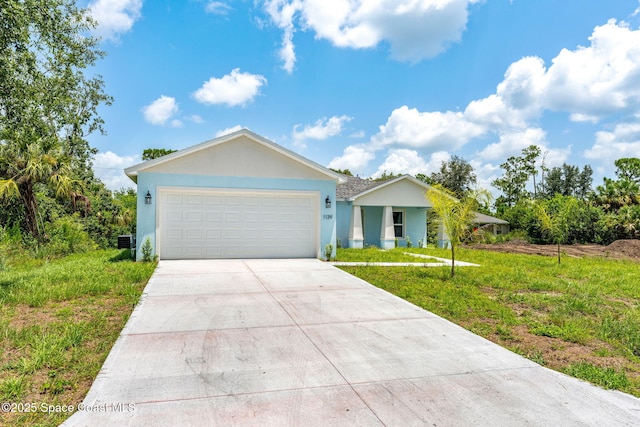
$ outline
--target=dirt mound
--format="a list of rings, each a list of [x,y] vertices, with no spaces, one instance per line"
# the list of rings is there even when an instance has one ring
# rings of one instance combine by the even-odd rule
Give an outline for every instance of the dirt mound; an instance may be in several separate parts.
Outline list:
[[[640,259],[640,240],[636,239],[628,239],[626,240],[619,240],[615,241],[606,247],[606,250],[611,254],[619,254],[620,257],[625,257],[637,259]]]
[[[619,240],[612,243],[608,246],[597,245],[593,244],[585,245],[561,245],[561,252],[567,256],[578,257],[592,256],[619,259],[628,259],[640,261],[640,240],[635,239],[633,240]],[[553,245],[545,245],[531,244],[521,240],[514,240],[514,241],[492,244],[478,244],[467,246],[469,248],[486,250],[506,253],[539,255],[550,256],[557,256],[557,246]]]

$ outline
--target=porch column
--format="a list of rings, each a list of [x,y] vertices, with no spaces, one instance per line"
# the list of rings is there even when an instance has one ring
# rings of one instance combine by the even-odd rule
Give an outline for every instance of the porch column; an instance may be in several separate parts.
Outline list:
[[[427,246],[428,225],[428,215],[429,211],[428,208],[423,210],[425,214],[424,221],[425,226],[424,230],[424,233],[422,237],[423,246],[422,247],[426,248]]]
[[[392,206],[385,206],[383,210],[383,215],[381,224],[380,245],[381,249],[387,249],[394,248],[395,244],[395,235],[393,217],[393,213]]]
[[[352,208],[352,212],[350,224],[349,235],[349,239],[348,243],[350,248],[363,248],[364,237],[362,224],[361,207],[358,205],[354,205]]]

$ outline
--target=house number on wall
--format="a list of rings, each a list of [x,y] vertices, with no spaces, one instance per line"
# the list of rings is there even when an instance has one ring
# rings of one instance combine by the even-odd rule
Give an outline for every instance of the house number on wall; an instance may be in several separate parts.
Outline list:
[[[328,220],[333,219],[333,215],[329,214],[325,214],[324,216],[323,214],[323,219]]]

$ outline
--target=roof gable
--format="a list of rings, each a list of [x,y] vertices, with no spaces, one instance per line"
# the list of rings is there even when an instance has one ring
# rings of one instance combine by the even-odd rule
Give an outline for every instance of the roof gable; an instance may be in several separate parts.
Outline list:
[[[343,180],[340,175],[322,166],[284,148],[248,130],[245,129],[184,149],[174,153],[127,168],[124,172],[135,181],[139,172],[150,172],[175,174],[231,176],[281,178],[333,180],[339,182]]]
[[[365,187],[357,193],[344,198],[356,204],[372,206],[402,206],[431,207],[431,203],[426,197],[426,193],[431,187],[425,183],[407,175],[402,176],[386,181],[376,183],[376,185]],[[346,184],[339,184],[338,189],[344,186]]]

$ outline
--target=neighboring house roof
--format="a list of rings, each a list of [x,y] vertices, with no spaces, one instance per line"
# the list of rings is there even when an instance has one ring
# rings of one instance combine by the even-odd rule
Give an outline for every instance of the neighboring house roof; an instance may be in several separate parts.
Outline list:
[[[510,223],[506,221],[498,218],[497,218],[484,214],[476,212],[475,218],[474,222],[478,224],[488,224],[507,225]]]
[[[314,170],[330,179],[340,183],[345,181],[344,175],[332,171],[269,140],[247,129],[242,129],[235,132],[189,147],[170,154],[135,165],[125,169],[125,174],[135,182],[137,182],[138,173],[174,160],[232,141],[240,137],[245,137],[305,166]]]

